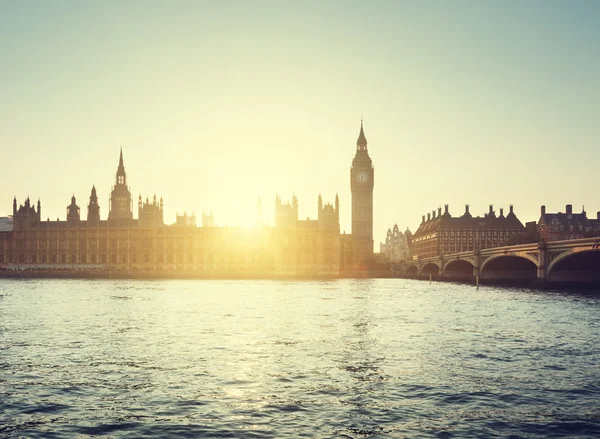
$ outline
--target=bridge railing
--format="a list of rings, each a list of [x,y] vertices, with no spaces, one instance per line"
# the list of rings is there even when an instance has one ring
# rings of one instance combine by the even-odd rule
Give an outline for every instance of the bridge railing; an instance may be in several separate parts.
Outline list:
[[[540,242],[532,243],[490,248],[480,250],[480,255],[485,256],[495,255],[499,253],[522,252],[528,252],[537,250]],[[554,241],[546,243],[547,249],[561,249],[593,245],[597,243],[600,249],[600,238],[595,237],[585,238],[570,240]],[[439,261],[443,256],[443,259],[455,259],[468,258],[473,256],[475,251],[457,252],[456,253],[433,256],[425,258],[414,258],[402,264],[411,264],[426,263],[434,261]]]
[[[578,247],[592,245],[596,244],[596,243],[600,245],[600,237],[591,237],[589,238],[583,238],[571,240],[551,241],[546,243],[548,249]]]

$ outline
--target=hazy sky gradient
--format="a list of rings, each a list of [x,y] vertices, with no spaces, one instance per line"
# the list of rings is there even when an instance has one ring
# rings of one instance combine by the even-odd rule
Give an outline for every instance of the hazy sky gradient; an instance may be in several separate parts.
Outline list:
[[[460,214],[468,202],[473,214],[483,214],[491,202],[497,210],[512,203],[522,221],[537,220],[541,203],[557,212],[570,202],[578,212],[584,203],[590,216],[600,209],[597,177],[600,172],[600,1],[474,1],[360,2],[164,2],[0,1],[0,141],[1,155],[0,214],[11,214],[13,194],[21,204],[26,196],[42,200],[42,216],[63,219],[73,191],[85,217],[91,185],[96,183],[103,219],[108,215],[108,200],[122,144],[132,195],[164,195],[167,224],[175,221],[175,212],[213,210],[218,225],[253,225],[257,198],[261,196],[266,216],[272,224],[276,192],[286,199],[298,195],[301,218],[316,217],[318,193],[328,202],[340,195],[342,230],[350,231],[350,168],[362,115],[375,169],[375,237],[376,245],[394,223],[416,230],[422,214],[448,202],[452,214]]]

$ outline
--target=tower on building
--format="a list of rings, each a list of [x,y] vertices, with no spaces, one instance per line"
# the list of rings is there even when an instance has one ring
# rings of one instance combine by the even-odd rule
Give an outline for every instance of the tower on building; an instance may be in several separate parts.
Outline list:
[[[211,212],[202,214],[202,227],[214,227],[215,225],[213,212],[211,210]]]
[[[77,224],[80,220],[80,209],[77,205],[75,196],[73,195],[71,199],[71,203],[67,208],[67,222],[73,224]]]
[[[118,168],[116,175],[116,181],[111,193],[108,220],[129,220],[133,219],[132,206],[132,198],[127,182],[126,174],[123,162],[123,157],[122,148],[121,148]]]
[[[140,193],[138,200],[138,216],[140,227],[147,228],[157,228],[164,225],[163,214],[163,200],[161,196],[160,202],[156,202],[158,201],[155,193],[151,202],[147,195],[145,202],[142,202],[142,197]]]
[[[93,185],[90,196],[89,200],[88,211],[87,219],[88,223],[98,223],[100,220],[100,208],[98,204],[98,199],[96,191],[95,185]]]
[[[361,126],[356,148],[355,155],[353,159],[350,173],[351,181],[352,205],[352,226],[353,258],[355,262],[360,263],[373,255],[373,200],[374,178],[374,170],[371,159],[368,152],[367,141],[364,132],[363,123],[361,119]]]

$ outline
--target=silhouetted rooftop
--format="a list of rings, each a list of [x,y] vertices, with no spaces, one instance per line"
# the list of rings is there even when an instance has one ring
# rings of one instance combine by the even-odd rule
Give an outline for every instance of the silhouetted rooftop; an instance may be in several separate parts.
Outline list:
[[[13,231],[13,218],[11,217],[0,217],[0,232],[9,232]]]

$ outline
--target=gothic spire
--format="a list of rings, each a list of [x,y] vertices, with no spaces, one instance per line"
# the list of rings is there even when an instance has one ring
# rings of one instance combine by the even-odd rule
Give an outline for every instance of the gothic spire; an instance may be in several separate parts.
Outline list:
[[[361,126],[359,136],[357,142],[357,149],[362,149],[366,150],[367,148],[367,141],[364,132],[363,125],[363,121],[361,117]]]
[[[121,146],[120,150],[119,167],[119,169],[124,169],[123,159],[122,148]]]
[[[97,196],[95,185],[96,184],[94,184],[91,190],[90,199],[89,197],[90,203],[91,204],[97,204],[98,199]]]
[[[121,184],[125,185],[126,183],[126,173],[125,171],[123,157],[122,148],[121,146],[120,152],[119,163],[116,176],[117,174],[116,182],[118,185]]]

